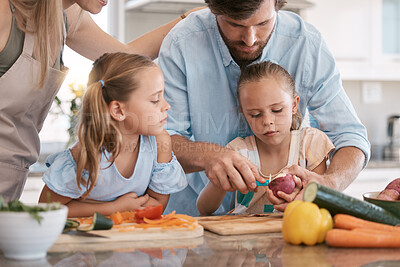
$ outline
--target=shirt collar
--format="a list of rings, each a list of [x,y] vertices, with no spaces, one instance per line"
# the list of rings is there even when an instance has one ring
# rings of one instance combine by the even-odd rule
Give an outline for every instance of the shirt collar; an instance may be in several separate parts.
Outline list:
[[[226,45],[219,31],[219,29],[217,23],[216,16],[214,16],[213,24],[214,32],[215,35],[217,40],[217,43],[221,53],[224,66],[226,67],[232,63],[230,62],[235,62],[232,57],[227,46]],[[276,33],[276,29],[279,21],[279,13],[278,11],[276,22],[271,36],[266,46],[263,50],[261,57],[257,60],[254,62],[257,63],[264,61],[267,59],[268,54],[267,52],[271,46],[271,44],[275,38]]]
[[[214,34],[216,38],[219,49],[222,56],[223,63],[226,68],[231,62],[235,62],[234,61],[220,33],[219,30],[216,17],[214,14],[214,19],[212,23],[213,24]]]

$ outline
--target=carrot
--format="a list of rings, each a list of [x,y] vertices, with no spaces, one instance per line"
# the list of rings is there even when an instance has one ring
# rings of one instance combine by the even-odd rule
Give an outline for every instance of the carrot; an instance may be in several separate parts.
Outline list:
[[[400,233],[400,227],[396,226],[393,226],[375,222],[373,222],[358,218],[350,215],[344,214],[336,214],[334,217],[334,227],[336,228],[347,229],[351,230],[352,229],[359,228],[372,229],[381,230]]]
[[[123,221],[130,222],[132,223],[135,222],[135,212],[131,211],[125,211],[121,212],[121,214],[122,218],[123,216]]]
[[[327,245],[335,247],[372,248],[400,248],[400,234],[395,233],[386,231],[382,231],[373,229],[356,229],[352,230],[338,229],[332,229],[327,232],[326,241]]]
[[[152,224],[163,224],[168,221],[171,220],[175,219],[172,217],[164,218],[163,216],[163,218],[155,220],[144,218],[143,219],[145,223]]]
[[[116,212],[112,214],[111,213],[110,217],[113,222],[114,225],[116,225],[120,224],[123,220],[123,218],[120,212]]]

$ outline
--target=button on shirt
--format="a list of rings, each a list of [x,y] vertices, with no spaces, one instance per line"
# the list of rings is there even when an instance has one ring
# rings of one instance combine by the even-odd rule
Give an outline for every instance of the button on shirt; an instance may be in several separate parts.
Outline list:
[[[238,136],[244,137],[252,134],[251,130],[238,108],[236,93],[237,82],[241,69],[233,59],[219,32],[215,16],[207,9],[193,13],[175,26],[165,38],[160,51],[159,63],[165,77],[165,97],[172,108],[168,111],[167,130],[172,135],[181,135],[193,141],[206,141],[224,146]],[[332,56],[320,34],[313,26],[305,22],[296,14],[286,11],[279,11],[275,27],[270,39],[257,62],[270,61],[280,64],[291,74],[295,81],[296,91],[300,98],[299,109],[302,115],[309,113],[311,126],[319,128],[331,139],[337,150],[346,146],[356,146],[366,154],[366,164],[370,155],[370,145],[367,139],[366,129],[360,121],[342,85],[339,71]],[[167,209],[194,215],[198,214],[195,204],[197,196],[208,181],[204,172],[187,174],[189,185],[185,190],[171,196]],[[231,195],[228,193],[217,213],[225,213],[230,209]]]

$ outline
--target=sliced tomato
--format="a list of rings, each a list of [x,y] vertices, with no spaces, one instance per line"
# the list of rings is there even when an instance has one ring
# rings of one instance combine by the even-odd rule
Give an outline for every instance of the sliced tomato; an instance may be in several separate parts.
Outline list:
[[[163,211],[163,207],[160,203],[160,205],[154,206],[151,205],[139,210],[135,210],[135,216],[136,220],[138,223],[142,223],[143,222],[143,218],[152,219],[161,219],[161,216]]]

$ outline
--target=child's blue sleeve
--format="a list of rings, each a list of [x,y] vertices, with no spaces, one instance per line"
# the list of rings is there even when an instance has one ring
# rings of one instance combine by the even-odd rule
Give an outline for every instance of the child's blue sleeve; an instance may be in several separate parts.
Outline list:
[[[42,179],[49,189],[57,194],[75,199],[79,198],[86,190],[85,187],[81,185],[81,189],[79,190],[76,180],[76,164],[69,149],[53,154],[48,157],[46,161],[46,165],[48,168],[45,172]],[[88,174],[86,170],[84,170],[83,175],[85,180],[87,180]]]
[[[172,160],[168,163],[159,163],[156,161],[154,162],[154,166],[152,174],[150,181],[149,188],[155,192],[161,194],[170,194],[178,192],[184,189],[188,185],[187,181],[186,176],[180,164],[176,158],[177,157],[172,153]]]

